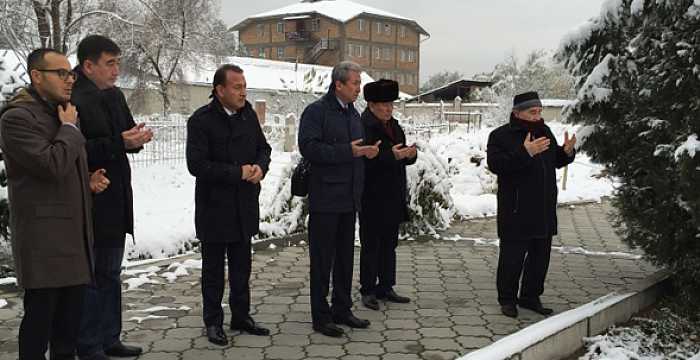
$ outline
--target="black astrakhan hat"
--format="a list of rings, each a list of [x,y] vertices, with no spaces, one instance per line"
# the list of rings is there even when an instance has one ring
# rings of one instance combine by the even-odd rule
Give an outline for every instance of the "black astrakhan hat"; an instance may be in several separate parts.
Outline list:
[[[392,102],[398,99],[399,89],[399,85],[396,81],[384,79],[380,79],[380,80],[366,84],[363,89],[365,100],[371,102]]]
[[[538,93],[533,91],[534,92],[528,92],[516,95],[513,101],[513,109],[518,111],[527,109],[533,107],[542,107],[542,104],[538,95]]]

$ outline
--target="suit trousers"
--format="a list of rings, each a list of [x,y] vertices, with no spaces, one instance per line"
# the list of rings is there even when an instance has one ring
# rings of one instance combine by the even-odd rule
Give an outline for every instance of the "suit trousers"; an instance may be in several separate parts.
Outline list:
[[[352,306],[351,293],[353,269],[355,224],[356,216],[354,212],[342,213],[327,213],[311,212],[309,216],[308,232],[309,236],[310,271],[310,289],[312,320],[315,325],[321,325],[332,322],[332,316],[344,317],[350,315]],[[327,300],[331,271],[333,279],[332,307],[329,307]]]
[[[85,295],[85,285],[54,288],[29,289],[25,290],[23,302],[24,306],[24,315],[21,322],[19,332],[19,360],[31,360],[44,359],[48,344],[50,344],[50,359],[54,360],[65,359],[73,359],[76,351],[78,334],[83,308],[83,303]]]
[[[203,320],[206,327],[213,326],[222,326],[224,318],[224,313],[221,305],[224,293],[225,277],[224,272],[226,260],[228,262],[229,306],[232,314],[231,319],[232,324],[240,323],[250,318],[249,314],[250,306],[250,293],[249,282],[251,271],[251,240],[247,239],[242,241],[228,242],[201,242],[201,248],[202,260],[201,287],[203,299]]]
[[[539,303],[539,298],[542,294],[550,260],[552,237],[545,238],[535,238],[501,241],[499,247],[499,257],[497,273],[498,302],[502,305],[515,305],[518,301],[535,302]],[[522,274],[522,287],[520,285]]]
[[[95,282],[86,287],[83,313],[78,342],[78,356],[83,357],[89,357],[96,354],[103,354],[104,350],[119,342],[122,328],[121,275],[121,267],[125,248],[108,248],[94,247],[95,265]]]
[[[361,242],[360,273],[360,280],[361,286],[360,291],[362,295],[381,295],[391,291],[396,282],[396,248],[398,244],[398,238],[399,224],[384,223],[380,220],[365,218],[361,213],[360,218],[360,238]]]

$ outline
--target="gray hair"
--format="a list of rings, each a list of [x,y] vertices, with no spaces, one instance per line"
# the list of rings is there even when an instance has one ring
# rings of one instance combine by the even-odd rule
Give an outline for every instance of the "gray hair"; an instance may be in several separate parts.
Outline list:
[[[359,73],[363,71],[361,66],[355,62],[349,61],[342,61],[333,67],[332,73],[331,86],[337,81],[341,81],[343,83],[347,82],[349,78],[349,73],[352,71]]]

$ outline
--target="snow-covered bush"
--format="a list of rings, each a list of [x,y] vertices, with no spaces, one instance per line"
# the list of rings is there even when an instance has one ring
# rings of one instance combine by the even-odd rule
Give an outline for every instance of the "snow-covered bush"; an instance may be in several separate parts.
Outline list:
[[[261,205],[260,210],[260,227],[259,238],[265,238],[283,236],[301,232],[306,230],[306,220],[308,213],[308,203],[307,198],[302,198],[291,195],[291,175],[298,161],[300,155],[296,152],[287,163],[276,169],[279,173],[266,177],[262,192],[260,201]]]
[[[700,156],[696,156],[700,149],[697,139],[700,131],[700,0],[661,1],[627,0],[609,0],[604,2],[600,15],[565,37],[557,55],[577,77],[578,100],[565,111],[569,120],[585,126],[583,148],[593,160],[605,164],[612,175],[621,181],[614,203],[619,211],[620,232],[628,244],[642,248],[651,260],[674,271],[686,291],[700,297]]]
[[[436,147],[427,142],[418,140],[416,144],[420,149],[416,163],[407,167],[409,202],[409,211],[410,222],[402,224],[402,233],[417,234],[434,234],[438,231],[448,228],[455,214],[454,204],[450,192],[452,186],[449,173],[449,166],[446,160],[441,157]]]

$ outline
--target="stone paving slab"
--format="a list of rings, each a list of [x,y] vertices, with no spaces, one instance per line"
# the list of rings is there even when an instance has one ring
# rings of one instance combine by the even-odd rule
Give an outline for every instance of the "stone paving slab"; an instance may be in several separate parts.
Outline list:
[[[358,317],[371,319],[370,329],[357,330],[344,327],[346,335],[341,338],[330,338],[313,332],[310,317],[308,275],[309,258],[306,246],[292,246],[255,252],[251,282],[252,311],[255,319],[271,329],[271,335],[263,337],[245,335],[225,329],[233,343],[225,348],[207,342],[202,330],[199,271],[195,270],[171,283],[155,276],[162,284],[148,284],[124,293],[124,342],[140,344],[146,351],[138,360],[173,359],[426,359],[452,359],[488,344],[544,318],[523,308],[517,320],[502,316],[496,299],[495,280],[498,249],[493,242],[496,237],[495,219],[458,222],[439,239],[402,241],[397,250],[397,292],[413,299],[409,304],[381,303],[381,311],[372,311],[362,307],[359,300],[358,284],[359,254],[356,248],[353,296],[356,305],[354,311]],[[607,203],[563,207],[559,209],[560,234],[555,240],[543,302],[559,313],[586,303],[608,293],[635,290],[635,283],[658,270],[652,265],[632,255],[640,253],[627,248],[615,234],[607,215],[612,210]],[[16,359],[18,328],[22,312],[21,295],[8,289],[0,290],[0,296],[9,302],[0,312],[0,360]],[[144,313],[138,311],[162,305],[168,309]],[[585,253],[568,253],[575,248],[586,249]],[[456,237],[478,239],[452,241]],[[165,272],[168,266],[162,266],[160,273]],[[230,311],[225,307],[227,320]]]

